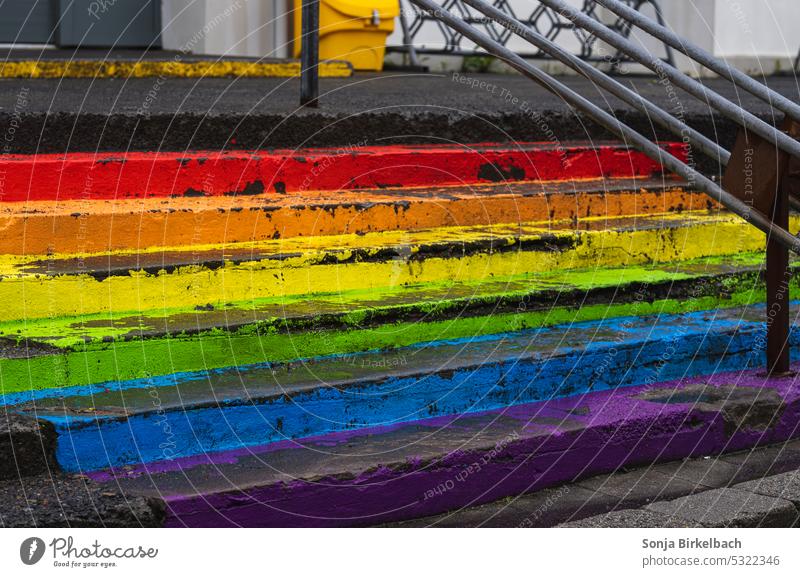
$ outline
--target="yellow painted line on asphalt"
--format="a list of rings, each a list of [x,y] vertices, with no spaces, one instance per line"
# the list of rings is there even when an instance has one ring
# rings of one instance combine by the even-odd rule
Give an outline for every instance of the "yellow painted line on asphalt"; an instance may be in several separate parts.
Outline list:
[[[297,61],[273,62],[260,62],[225,60],[216,61],[144,60],[140,61],[110,60],[82,60],[32,60],[8,61],[0,64],[0,78],[133,78],[154,77],[177,78],[222,77],[299,77],[301,64]],[[322,77],[349,77],[353,74],[349,63],[341,61],[320,62],[318,74]]]

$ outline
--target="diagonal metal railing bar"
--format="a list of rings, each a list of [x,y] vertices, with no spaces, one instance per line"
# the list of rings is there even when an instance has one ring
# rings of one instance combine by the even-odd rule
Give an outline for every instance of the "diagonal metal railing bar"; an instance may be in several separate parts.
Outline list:
[[[633,107],[646,114],[660,125],[688,142],[724,166],[728,164],[731,154],[715,142],[654,104],[623,84],[550,41],[523,22],[480,0],[461,0],[466,4],[502,25],[510,31],[532,44],[538,49],[580,73],[591,81]]]
[[[651,158],[659,162],[666,168],[690,182],[697,188],[748,222],[766,233],[770,238],[796,253],[800,254],[800,240],[785,229],[776,225],[766,216],[721,188],[714,182],[698,172],[676,157],[663,150],[649,139],[623,123],[618,119],[545,72],[535,67],[514,52],[468,24],[431,0],[411,0],[443,23],[462,34],[494,56],[500,58],[526,76],[535,81],[563,100],[576,110],[586,115],[602,126]]]
[[[755,96],[767,102],[796,121],[800,121],[800,106],[782,95],[772,90],[764,84],[759,82],[698,46],[680,37],[665,26],[651,19],[645,15],[616,0],[595,0],[595,2],[609,9],[659,40],[674,48],[700,64]]]
[[[705,85],[659,59],[653,57],[648,51],[609,29],[596,20],[589,18],[561,0],[539,0],[544,4],[579,26],[592,33],[605,42],[615,47],[661,76],[665,77],[677,86],[696,98],[708,104],[739,125],[770,142],[774,142],[778,148],[800,159],[800,142],[723,97],[717,93],[707,89]]]
[[[529,42],[545,53],[580,73],[590,80],[638,110],[644,112],[657,123],[697,148],[724,167],[729,164],[731,153],[713,141],[627,87],[623,84],[550,41],[523,22],[512,17],[495,7],[481,0],[461,0],[466,4],[502,25],[515,34]],[[792,195],[789,199],[790,206],[796,210],[800,210],[800,200]]]

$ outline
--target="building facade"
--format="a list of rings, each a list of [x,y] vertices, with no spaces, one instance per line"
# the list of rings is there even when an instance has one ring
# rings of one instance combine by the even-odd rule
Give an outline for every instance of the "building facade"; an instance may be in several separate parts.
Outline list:
[[[60,0],[7,0],[0,7],[0,41],[3,45],[126,48],[158,47],[200,54],[234,56],[287,58],[292,54],[293,14],[297,0]],[[667,22],[676,32],[713,53],[750,72],[775,72],[789,68],[797,54],[800,41],[793,27],[799,21],[800,7],[796,0],[657,0]],[[415,44],[428,48],[441,47],[445,41],[436,25],[425,25],[415,37]],[[435,69],[444,67],[459,68],[461,60],[424,54],[423,61]],[[535,10],[538,4],[535,0],[507,0],[508,5],[521,18]],[[579,48],[577,36],[563,35],[558,39],[565,47],[575,50]],[[388,45],[403,45],[401,27],[397,25]],[[511,38],[509,46],[521,50],[527,49],[523,41]],[[400,0],[407,15],[411,12],[410,0]],[[691,71],[689,64],[679,58],[678,63],[684,70]],[[575,6],[580,6],[584,0],[570,0]],[[651,6],[645,6],[644,11],[652,14]]]

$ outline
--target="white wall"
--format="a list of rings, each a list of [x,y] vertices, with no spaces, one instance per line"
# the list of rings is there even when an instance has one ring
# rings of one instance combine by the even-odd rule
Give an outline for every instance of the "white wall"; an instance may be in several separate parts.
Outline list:
[[[286,8],[294,3],[289,0],[162,0],[163,43],[165,49],[188,51],[198,54],[262,57],[287,57],[289,53],[287,43],[289,39],[287,21],[291,16]]]
[[[690,39],[693,43],[710,52],[714,53],[714,31],[716,6],[717,0],[660,0],[659,4],[666,23],[674,32],[682,37]],[[663,44],[644,33],[637,33],[635,28],[632,37],[657,55],[664,55],[664,49]],[[686,72],[699,74],[703,71],[691,61],[677,51],[673,51],[677,66]],[[647,16],[654,17],[653,7],[647,6],[643,11]]]
[[[757,72],[762,69],[770,71],[776,68],[785,69],[790,66],[797,54],[800,43],[800,0],[716,0],[716,9],[714,26],[715,54],[727,59],[733,64],[750,72]]]

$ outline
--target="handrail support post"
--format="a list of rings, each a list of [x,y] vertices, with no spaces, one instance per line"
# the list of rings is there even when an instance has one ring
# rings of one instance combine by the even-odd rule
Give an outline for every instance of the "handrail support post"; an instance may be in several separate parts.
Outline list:
[[[770,237],[767,247],[766,276],[767,286],[767,371],[770,376],[791,375],[790,362],[790,339],[791,335],[790,290],[791,270],[789,266],[789,255],[786,249]],[[779,173],[772,215],[774,223],[788,230],[790,201],[800,195],[800,160],[782,152],[777,163]],[[783,131],[792,138],[800,138],[800,123],[785,119],[782,127]]]
[[[766,253],[767,329],[766,358],[768,376],[782,376],[790,373],[790,349],[789,345],[790,329],[790,302],[789,287],[790,283],[789,250],[769,234]],[[773,223],[787,230],[789,226],[789,195],[785,176],[780,182],[776,192],[772,215]]]
[[[756,210],[769,217],[772,224],[785,231],[789,230],[790,202],[800,194],[800,161],[778,148],[776,143],[741,128],[724,174],[722,184],[726,190]],[[766,375],[771,376],[790,375],[790,348],[789,341],[791,329],[790,308],[790,289],[791,271],[789,267],[789,252],[785,244],[780,242],[775,234],[767,234],[765,278],[766,284]],[[796,139],[800,136],[800,124],[786,118],[779,131],[788,137]]]

